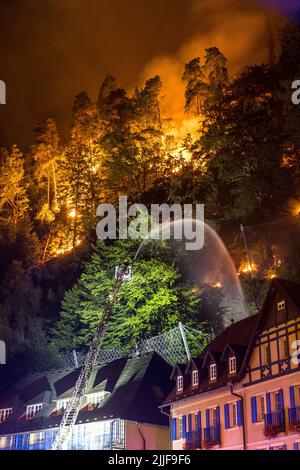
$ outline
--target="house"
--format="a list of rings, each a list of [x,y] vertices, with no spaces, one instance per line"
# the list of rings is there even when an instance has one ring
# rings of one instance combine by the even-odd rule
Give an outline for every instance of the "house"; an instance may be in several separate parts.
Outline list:
[[[159,410],[165,396],[170,392],[171,386],[169,377],[173,368],[156,353],[152,352],[141,356],[118,359],[108,364],[95,367],[89,382],[86,395],[77,419],[68,447],[73,450],[86,449],[155,450],[168,448],[169,438],[168,418]],[[81,369],[79,368],[38,374],[24,379],[12,389],[0,396],[0,449],[45,450],[50,449],[64,412],[72,393]]]
[[[192,359],[185,367],[181,364],[175,366],[170,377],[175,383],[173,389],[163,403],[162,409],[170,414],[171,424],[171,448],[175,450],[188,449],[259,450],[298,450],[300,446],[300,364],[300,324],[300,286],[284,280],[273,279],[260,313],[242,320],[231,325],[212,341],[198,358]]]

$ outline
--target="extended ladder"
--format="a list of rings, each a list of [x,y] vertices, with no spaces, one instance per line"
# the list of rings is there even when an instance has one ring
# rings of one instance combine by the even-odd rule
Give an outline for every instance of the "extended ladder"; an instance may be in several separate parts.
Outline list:
[[[115,302],[121,285],[124,280],[130,279],[131,275],[131,267],[123,266],[117,267],[116,274],[116,280],[113,289],[108,298],[104,315],[98,325],[91,345],[84,364],[76,383],[73,394],[67,405],[59,428],[52,445],[51,450],[61,450],[66,445],[75,425],[82,403],[91,374],[101,348],[107,327],[108,321],[112,313]]]

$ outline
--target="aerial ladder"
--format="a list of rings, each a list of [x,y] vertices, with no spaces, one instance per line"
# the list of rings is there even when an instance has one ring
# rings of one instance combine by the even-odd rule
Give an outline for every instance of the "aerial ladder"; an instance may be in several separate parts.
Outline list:
[[[111,316],[118,293],[123,281],[130,280],[132,276],[132,268],[127,263],[120,266],[117,266],[115,270],[115,282],[112,290],[108,297],[106,307],[102,318],[98,325],[89,350],[86,359],[76,383],[72,396],[68,402],[65,410],[58,430],[55,436],[51,449],[54,450],[61,450],[67,447],[68,441],[71,437],[72,433],[74,427],[86,393],[88,383],[92,373],[93,367],[95,366],[99,352],[100,351],[107,328],[108,322]]]

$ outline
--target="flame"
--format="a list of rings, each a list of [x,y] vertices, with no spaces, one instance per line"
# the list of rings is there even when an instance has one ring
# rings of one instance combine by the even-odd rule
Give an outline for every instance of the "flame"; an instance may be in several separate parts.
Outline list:
[[[77,210],[73,209],[69,212],[69,217],[71,218],[75,218],[76,216],[76,211]]]
[[[69,244],[56,250],[55,252],[55,256],[58,256],[63,255],[69,253],[73,251],[73,245],[74,244],[70,243]],[[78,239],[75,244],[75,246],[77,246],[81,245],[82,241],[81,239]]]
[[[257,271],[257,265],[253,263],[250,264],[250,262],[243,262],[240,267],[238,271],[238,274],[250,274],[256,271]]]
[[[213,288],[219,288],[219,289],[223,287],[221,282],[219,281],[217,282],[213,285]]]

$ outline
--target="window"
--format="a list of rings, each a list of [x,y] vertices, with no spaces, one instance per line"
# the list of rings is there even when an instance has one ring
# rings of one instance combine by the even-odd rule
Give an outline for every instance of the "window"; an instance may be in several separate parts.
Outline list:
[[[183,435],[183,428],[182,417],[179,417],[179,439],[181,439]]]
[[[215,363],[214,363],[210,365],[210,381],[215,381],[217,378],[217,367]]]
[[[280,403],[280,395],[279,391],[278,391],[274,393],[274,403],[275,411],[278,412],[279,412],[281,408]]]
[[[289,347],[287,338],[283,338],[281,341],[281,353],[282,359],[287,359],[289,356]]]
[[[192,386],[194,387],[198,385],[198,381],[199,377],[198,370],[193,370],[192,375]]]
[[[32,419],[35,417],[39,410],[40,411],[43,407],[43,405],[41,404],[36,404],[32,405],[28,405],[26,409],[26,418],[27,420]]]
[[[232,374],[236,374],[236,358],[237,357],[233,356],[229,358],[229,374],[234,375]]]
[[[218,423],[217,410],[217,408],[214,408],[212,411],[212,425],[213,427],[217,427]]]
[[[10,414],[12,414],[12,408],[9,408],[5,409],[0,409],[0,423],[2,423],[7,419]]]
[[[232,427],[237,427],[238,423],[237,414],[237,403],[235,403],[237,402],[233,403],[231,408],[232,414]]]
[[[257,418],[258,422],[263,422],[265,417],[265,396],[263,395],[257,397]]]
[[[264,348],[264,363],[265,365],[269,365],[271,362],[271,356],[270,347],[269,345],[265,345]]]
[[[64,399],[66,400],[61,400],[57,401],[57,410],[64,411],[67,407],[68,404],[70,400],[68,399]]]
[[[177,391],[182,391],[183,389],[183,376],[178,376],[177,379]]]
[[[87,400],[89,409],[93,409],[97,406],[101,404],[104,400],[108,393],[104,392],[101,392],[97,393],[88,395]]]
[[[281,311],[285,309],[285,301],[281,301],[277,303],[277,311]]]

